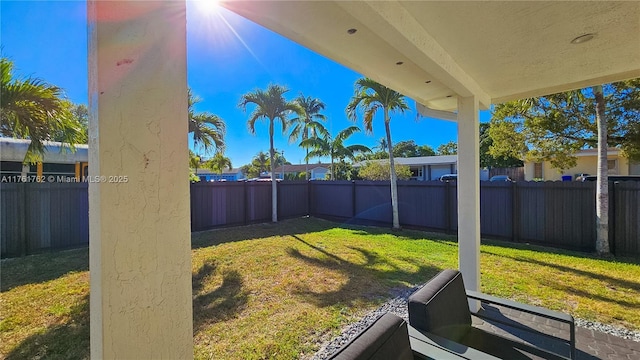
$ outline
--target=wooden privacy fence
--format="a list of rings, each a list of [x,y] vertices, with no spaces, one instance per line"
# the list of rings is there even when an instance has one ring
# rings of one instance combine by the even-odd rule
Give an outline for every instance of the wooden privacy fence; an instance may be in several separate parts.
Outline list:
[[[592,252],[595,247],[595,182],[481,182],[481,236],[519,242],[528,242]],[[88,207],[86,183],[64,183],[18,184],[4,183],[2,187],[0,227],[2,257],[20,256],[45,250],[88,245]],[[389,183],[369,181],[285,181],[278,183],[278,215],[282,219],[308,215],[352,223],[390,226],[392,221]],[[271,182],[217,182],[191,184],[191,230],[198,231],[221,227],[271,221]],[[400,224],[406,227],[455,233],[457,229],[457,190],[456,183],[400,181],[398,187]],[[610,185],[610,241],[612,252],[620,256],[640,256],[640,182],[623,182]]]
[[[50,249],[60,249],[88,245],[89,234],[88,217],[88,183],[3,183],[1,187],[0,210],[0,240],[2,257],[20,256],[39,252]]]
[[[527,242],[585,251],[594,251],[596,238],[595,195],[595,182],[481,182],[481,236],[519,242]],[[379,181],[286,181],[278,183],[278,211],[280,219],[309,215],[349,223],[391,226],[392,216],[389,182]],[[221,183],[194,184],[191,189],[192,205],[192,231],[198,231],[224,226],[270,221],[271,211],[271,184],[267,182]],[[407,227],[453,233],[457,232],[457,188],[455,183],[406,181],[399,181],[398,188],[400,225]],[[640,182],[623,182],[610,185],[610,241],[612,252],[622,256],[640,256]],[[240,189],[233,194],[231,189]]]

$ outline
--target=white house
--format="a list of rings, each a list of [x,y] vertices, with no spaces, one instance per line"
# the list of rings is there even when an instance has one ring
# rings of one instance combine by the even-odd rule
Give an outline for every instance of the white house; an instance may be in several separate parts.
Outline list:
[[[442,175],[449,174],[456,174],[458,168],[457,163],[458,159],[457,155],[441,155],[437,156],[411,157],[409,158],[395,157],[393,161],[397,164],[409,166],[412,174],[411,180],[425,181],[438,180]],[[480,170],[480,180],[488,180],[488,171]],[[353,167],[359,167],[366,163],[367,161],[355,163]],[[371,161],[388,162],[388,159],[383,159],[381,160],[369,160]]]
[[[287,164],[275,168],[276,179],[282,179],[284,174],[292,175],[297,177],[304,180],[304,177],[300,178],[300,174],[303,174],[308,170],[310,174],[309,177],[310,180],[322,180],[326,179],[326,175],[330,173],[330,169],[331,165],[323,163],[317,163],[313,164],[309,164],[307,168],[307,164]]]
[[[212,170],[204,168],[198,168],[196,174],[200,179],[202,181],[236,181],[245,179],[245,176],[240,168],[226,169],[220,174],[212,171]]]

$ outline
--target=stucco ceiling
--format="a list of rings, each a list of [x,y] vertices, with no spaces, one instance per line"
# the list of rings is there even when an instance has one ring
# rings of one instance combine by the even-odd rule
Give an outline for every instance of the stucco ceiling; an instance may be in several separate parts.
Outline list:
[[[587,1],[583,2],[511,1],[507,2],[481,1],[463,2],[457,1],[229,1],[222,4],[227,8],[387,86],[433,109],[451,111],[457,108],[457,96],[477,96],[484,109],[493,103],[546,94],[631,78],[640,77],[640,2]],[[572,45],[572,39],[587,33],[596,34],[592,41]],[[348,29],[357,29],[350,35]]]

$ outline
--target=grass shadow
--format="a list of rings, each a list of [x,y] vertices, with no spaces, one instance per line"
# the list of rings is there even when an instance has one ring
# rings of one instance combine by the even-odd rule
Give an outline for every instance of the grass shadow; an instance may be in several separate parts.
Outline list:
[[[324,220],[316,219],[309,221],[309,218],[299,218],[293,219],[283,220],[277,223],[262,223],[243,226],[215,229],[192,233],[192,249],[207,247],[227,243],[250,240],[253,241],[276,236],[289,236],[311,232],[319,232],[334,228],[339,226],[339,224]]]
[[[16,359],[88,359],[90,354],[89,305],[89,295],[87,294],[80,303],[71,308],[70,317],[65,323],[55,325],[47,329],[43,332],[32,335],[24,340],[9,353],[6,358],[7,360]]]
[[[595,272],[587,271],[549,262],[518,256],[511,256],[502,254],[498,254],[483,250],[480,252],[492,255],[512,259],[521,262],[526,262],[545,267],[553,268],[565,272],[572,273],[576,275],[599,280],[613,285],[619,287],[630,288],[640,292],[640,283],[632,281],[624,280],[605,275]]]
[[[203,265],[193,277],[192,281],[193,301],[193,323],[194,333],[198,332],[204,328],[214,323],[227,320],[233,318],[244,309],[246,308],[248,298],[248,294],[244,287],[244,283],[241,274],[234,270],[221,272],[214,261],[208,261]],[[222,284],[210,291],[206,291],[208,283],[213,282],[220,274],[222,277]]]
[[[595,300],[610,303],[614,303],[626,308],[635,308],[640,310],[640,302],[635,303],[624,300],[618,299],[613,296],[609,297],[598,294],[592,291],[585,290],[571,286],[565,285],[551,279],[548,279],[548,284],[553,287],[566,293],[581,297]]]
[[[30,284],[34,284],[46,282],[60,277],[71,272],[80,272],[89,270],[89,248],[78,249],[40,254],[19,258],[3,259],[0,265],[2,271],[0,273],[0,291],[4,292],[23,285]]]
[[[547,246],[540,244],[524,242],[515,242],[503,240],[481,238],[482,244],[512,249],[532,251],[536,252],[562,255],[615,263],[622,263],[632,265],[640,265],[640,258],[637,258],[622,256],[617,257],[613,255],[599,256],[593,253],[556,247]]]
[[[291,247],[287,251],[290,256],[314,266],[322,267],[329,270],[338,272],[346,276],[348,280],[336,290],[323,292],[312,291],[308,286],[300,286],[294,293],[316,306],[323,307],[338,305],[345,306],[353,306],[355,301],[364,301],[376,302],[387,299],[392,291],[400,291],[411,288],[406,282],[425,282],[442,269],[436,267],[420,265],[416,271],[403,270],[388,260],[366,249],[355,247],[348,247],[357,252],[365,259],[363,263],[354,263],[311,244],[296,236],[292,237],[317,252],[319,257],[310,256],[303,254],[297,249]],[[380,267],[392,268],[390,270],[381,270]]]

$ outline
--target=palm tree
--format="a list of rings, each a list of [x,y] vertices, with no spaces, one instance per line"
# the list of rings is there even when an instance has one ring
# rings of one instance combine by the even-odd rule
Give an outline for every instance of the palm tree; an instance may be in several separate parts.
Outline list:
[[[226,133],[226,125],[223,119],[216,115],[208,112],[199,113],[195,113],[194,106],[202,100],[193,94],[190,88],[188,90],[188,118],[189,124],[188,131],[193,135],[194,146],[201,144],[207,154],[210,148],[215,148],[216,152],[224,152],[225,148],[225,144],[224,137]]]
[[[378,109],[382,108],[383,112],[390,166],[390,175],[393,223],[394,228],[399,228],[399,222],[397,192],[397,178],[392,150],[393,144],[391,139],[390,122],[391,119],[389,113],[395,111],[403,112],[409,109],[403,95],[368,78],[363,78],[356,81],[355,86],[355,92],[346,110],[349,118],[353,121],[357,121],[357,110],[360,109],[364,112],[363,119],[366,133],[372,133],[373,119],[375,114]]]
[[[290,142],[294,142],[299,139],[303,141],[309,138],[309,137],[316,138],[320,135],[326,135],[327,131],[322,122],[326,120],[326,116],[320,113],[325,108],[325,104],[318,99],[315,99],[311,97],[304,97],[302,94],[293,101],[297,102],[304,111],[304,115],[295,118],[291,120],[289,125],[293,127],[290,134],[289,139]],[[309,149],[307,146],[305,160],[306,164],[305,179],[309,180],[308,159]]]
[[[259,173],[259,175],[266,171],[269,165],[270,160],[269,159],[268,154],[265,153],[261,151],[252,159],[252,165],[258,169]]]
[[[197,174],[197,169],[199,168],[201,161],[201,160],[200,156],[196,155],[192,150],[189,150],[189,160],[190,168],[194,168]]]
[[[605,103],[602,86],[593,86],[593,90],[596,103],[596,118],[598,137],[597,181],[596,188],[596,209],[597,227],[596,250],[599,255],[603,255],[608,254],[610,250],[608,236],[609,225],[608,222],[609,201],[608,188],[608,167],[607,154],[608,150],[607,139],[607,120],[605,114]]]
[[[383,137],[381,137],[378,141],[376,146],[374,148],[379,150],[380,151],[386,151],[387,149],[388,148],[386,139]]]
[[[189,150],[189,165],[190,169],[194,169],[192,179],[197,177],[197,171],[200,166],[201,162],[201,158],[197,155],[191,150]]]
[[[221,176],[226,168],[232,169],[232,164],[230,159],[219,152],[214,155],[214,157],[207,161],[206,166],[213,171],[217,173]]]
[[[63,90],[58,87],[48,84],[39,79],[29,78],[22,80],[13,78],[13,62],[3,57],[0,61],[0,134],[4,136],[20,138],[27,138],[31,140],[24,161],[33,163],[41,160],[45,150],[44,142],[58,135],[61,141],[74,149],[73,145],[82,142],[82,130],[80,125],[71,113],[72,103],[63,99]]]
[[[335,180],[334,161],[336,159],[341,160],[347,158],[351,160],[355,160],[355,155],[359,153],[370,152],[371,150],[367,147],[363,145],[353,145],[345,146],[344,143],[350,136],[357,132],[361,131],[359,127],[355,126],[351,126],[337,133],[336,138],[332,138],[328,133],[325,137],[310,138],[301,142],[301,146],[314,149],[308,153],[305,160],[307,160],[311,157],[316,157],[329,156],[331,161],[331,180]]]
[[[272,201],[272,221],[277,223],[277,186],[275,177],[274,146],[274,128],[276,120],[281,123],[283,133],[286,131],[289,118],[292,114],[297,114],[302,117],[303,111],[297,103],[285,100],[284,95],[289,89],[278,85],[269,85],[266,90],[258,89],[252,92],[242,95],[239,105],[242,109],[246,111],[246,107],[250,104],[254,104],[255,107],[247,122],[248,128],[250,133],[255,134],[255,122],[261,119],[269,121],[270,157],[271,161]]]

